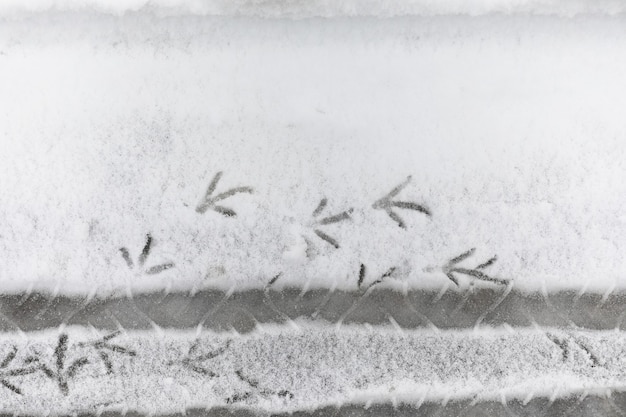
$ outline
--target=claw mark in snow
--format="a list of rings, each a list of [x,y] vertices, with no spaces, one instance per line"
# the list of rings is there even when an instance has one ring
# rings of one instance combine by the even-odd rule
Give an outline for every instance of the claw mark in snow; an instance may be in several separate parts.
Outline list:
[[[586,344],[584,344],[580,341],[574,338],[573,337],[574,342],[585,352],[592,363],[591,367],[595,367],[601,365],[601,363],[599,359],[591,350]]]
[[[458,280],[454,274],[462,274],[484,281],[492,282],[504,285],[507,285],[510,281],[506,279],[498,278],[487,275],[482,270],[492,265],[497,259],[496,255],[485,262],[472,269],[465,268],[456,266],[457,264],[470,257],[474,254],[476,248],[473,248],[448,261],[442,268],[443,273],[456,285],[458,286],[459,284]]]
[[[315,221],[314,225],[317,226],[314,230],[314,233],[321,239],[325,241],[337,249],[339,248],[339,244],[335,239],[319,229],[320,226],[328,225],[350,219],[350,215],[354,209],[351,208],[338,214],[333,215],[325,217],[321,219]],[[325,208],[328,202],[327,198],[323,198],[315,209],[312,214],[314,218],[317,218],[322,212]]]
[[[150,234],[146,234],[146,242],[142,251],[138,258],[138,262],[139,268],[143,268],[146,261],[149,256],[151,249],[153,240]],[[174,263],[170,262],[165,263],[142,270],[142,272],[146,274],[151,275],[157,274],[173,267],[174,267]],[[135,267],[128,250],[125,246],[119,249],[129,269],[133,269]]]
[[[573,342],[574,345],[579,347],[585,354],[591,362],[592,367],[602,366],[600,359],[591,351],[591,349],[579,340],[572,336],[560,338],[552,334],[548,333],[545,335],[556,345],[562,350],[562,358],[563,362],[566,362],[570,356],[571,351],[569,341]]]
[[[224,173],[220,170],[213,178],[208,187],[202,202],[196,207],[196,212],[202,214],[210,209],[227,217],[232,217],[236,216],[236,212],[230,208],[218,205],[216,203],[227,198],[239,193],[253,193],[253,188],[246,186],[236,187],[214,196],[213,195],[218,183]]]
[[[366,272],[366,268],[364,264],[361,264],[360,266],[358,283],[358,287],[360,288],[362,284],[365,277]]]
[[[219,348],[203,354],[196,354],[200,346],[200,341],[196,340],[189,350],[187,354],[180,362],[183,367],[187,369],[210,378],[219,376],[202,364],[202,362],[213,359],[223,354],[231,345],[232,341],[228,340],[225,345]],[[167,364],[171,365],[175,362],[170,362]]]
[[[259,382],[245,375],[241,369],[234,371],[239,380],[243,382],[248,385],[251,389],[262,396],[266,397],[271,396],[277,396],[283,398],[294,399],[294,394],[287,390],[282,390],[277,392],[272,390],[259,387]],[[245,400],[249,398],[253,395],[253,392],[247,391],[243,393],[238,393],[226,399],[227,404],[231,404]]]
[[[413,202],[395,201],[391,199],[401,192],[411,181],[412,177],[408,176],[406,180],[394,188],[385,196],[375,202],[372,207],[375,209],[385,210],[389,217],[397,223],[399,227],[406,229],[406,225],[401,217],[392,210],[396,208],[414,210],[422,213],[428,216],[431,216],[431,212],[425,207],[419,204]]]
[[[136,352],[134,351],[118,345],[109,343],[109,341],[118,336],[122,332],[118,330],[105,336],[98,340],[86,343],[82,342],[77,345],[93,347],[97,350],[99,356],[106,368],[108,374],[113,373],[113,365],[108,353],[107,350],[113,353],[120,353],[132,357],[136,356]]]
[[[339,329],[343,323],[344,320],[351,314],[370,293],[373,287],[383,282],[387,278],[393,275],[397,269],[396,267],[392,267],[389,269],[376,280],[369,285],[363,290],[361,294],[353,303],[341,316],[335,323],[336,329]],[[360,289],[365,276],[366,270],[365,264],[361,264],[361,267],[359,273],[359,279],[358,284]]]
[[[267,286],[268,287],[272,286],[282,275],[282,272],[280,272],[272,278],[269,282]]]
[[[368,289],[371,288],[376,285],[383,282],[385,279],[386,278],[392,276],[396,270],[396,267],[392,267],[388,270],[379,278],[368,286]]]
[[[383,274],[376,280],[371,283],[365,290],[366,293],[370,289],[376,285],[381,283],[387,278],[393,275],[397,268],[395,267],[391,267]],[[358,288],[362,288],[361,287],[365,278],[367,269],[365,265],[361,264],[360,266],[358,282]]]
[[[28,368],[6,369],[13,361],[17,354],[17,348],[14,346],[10,352],[6,355],[0,364],[0,385],[1,385],[17,394],[22,394],[21,389],[8,381],[7,378],[18,376],[26,375],[34,372],[38,369],[34,368]]]
[[[562,359],[564,363],[568,360],[570,351],[569,350],[567,339],[561,339],[549,333],[545,335],[562,351]]]
[[[66,356],[68,348],[68,338],[67,334],[60,334],[53,356],[55,365],[51,366],[42,362],[39,356],[31,356],[26,359],[26,362],[34,365],[37,370],[41,370],[47,377],[56,381],[59,388],[63,395],[68,395],[69,391],[68,382],[74,378],[80,369],[89,363],[87,357],[80,357],[72,361],[70,365],[66,367]]]

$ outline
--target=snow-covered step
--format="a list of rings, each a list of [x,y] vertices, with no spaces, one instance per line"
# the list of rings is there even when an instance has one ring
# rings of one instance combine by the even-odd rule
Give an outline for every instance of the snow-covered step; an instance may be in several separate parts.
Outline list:
[[[516,398],[529,402],[534,396],[553,398],[618,390],[626,383],[626,339],[622,332],[563,331],[556,329],[484,329],[476,331],[445,331],[403,330],[389,326],[345,326],[340,329],[299,321],[296,326],[265,326],[250,334],[185,331],[138,331],[99,333],[94,329],[75,327],[26,334],[0,333],[0,402],[2,411],[23,414],[64,414],[113,410],[124,410],[158,414],[177,413],[186,409],[231,406],[253,407],[258,412],[282,412],[320,408],[328,405],[384,403],[418,405],[422,403],[463,399],[504,401]]]
[[[440,270],[448,261],[475,247],[475,253],[457,266],[473,270],[497,257],[482,273],[531,291],[586,288],[598,294],[626,284],[625,140],[626,76],[626,24],[617,2],[603,14],[562,18],[557,12],[534,18],[526,14],[483,14],[475,3],[478,17],[413,15],[393,18],[269,19],[182,13],[159,13],[150,7],[120,15],[81,10],[0,15],[0,216],[0,290],[18,294],[38,287],[57,294],[110,294],[131,287],[134,291],[260,288],[278,274],[284,285],[354,290],[360,265],[367,266],[366,280],[376,279],[394,267],[393,280],[413,288],[439,288],[451,279]],[[595,11],[599,6],[575,1],[563,9]],[[536,6],[537,2],[517,2],[510,12]],[[457,279],[483,285],[479,273]]]

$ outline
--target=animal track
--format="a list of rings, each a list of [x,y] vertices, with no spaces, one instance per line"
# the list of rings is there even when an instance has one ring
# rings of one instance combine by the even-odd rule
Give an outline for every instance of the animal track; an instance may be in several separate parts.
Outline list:
[[[139,268],[143,268],[144,265],[151,251],[152,239],[151,235],[147,233],[146,238],[146,243],[141,253],[138,258],[138,262]],[[170,262],[154,266],[141,271],[146,274],[151,275],[157,274],[173,267],[174,263]],[[126,247],[123,247],[119,249],[129,269],[134,269],[134,264]]]
[[[562,358],[563,362],[567,362],[570,356],[571,349],[570,348],[570,342],[571,342],[585,353],[591,363],[591,367],[601,366],[601,362],[599,358],[591,351],[591,349],[579,340],[571,336],[570,335],[569,339],[566,337],[560,338],[550,333],[546,333],[547,338],[562,350]]]
[[[91,347],[95,348],[107,371],[107,375],[113,373],[113,365],[108,353],[107,350],[112,353],[124,354],[132,357],[136,356],[136,352],[118,345],[109,343],[109,341],[118,336],[122,331],[116,331],[97,340],[92,342],[82,342],[77,345],[84,347]]]
[[[275,391],[268,389],[259,387],[259,382],[246,376],[241,369],[234,371],[239,380],[248,385],[253,390],[241,393],[237,393],[226,399],[226,404],[232,404],[243,401],[252,397],[254,393],[265,397],[272,396],[277,396],[283,398],[294,399],[294,394],[287,390]]]
[[[388,270],[377,279],[368,286],[367,285],[366,291],[372,287],[383,282],[387,278],[393,275],[397,268],[396,267],[392,267]],[[358,288],[360,289],[363,283],[367,270],[366,266],[363,264],[360,265],[358,284]]]
[[[397,268],[396,267],[392,267],[388,270],[377,279],[369,285],[363,290],[358,298],[341,316],[337,321],[337,325],[340,325],[360,304],[367,297],[370,292],[370,289],[377,285],[381,283],[387,278],[393,275]],[[359,272],[358,284],[358,288],[361,289],[366,273],[366,268],[364,264],[361,264]],[[321,307],[313,314],[313,319],[319,312]]]
[[[190,348],[186,356],[178,362],[182,367],[202,375],[208,376],[210,378],[218,376],[216,373],[202,365],[202,362],[213,359],[223,354],[231,345],[232,341],[228,340],[225,345],[208,353],[200,354],[196,354],[200,346],[200,342],[198,339]],[[167,364],[171,365],[176,362],[170,362]]]
[[[326,210],[329,200],[325,197],[320,200],[312,214],[313,221],[307,225],[309,229],[304,232],[300,230],[298,239],[303,238],[305,245],[306,257],[311,258],[316,254],[316,247],[311,241],[310,232],[336,249],[340,248],[340,244],[336,238],[325,232],[323,227],[351,219],[352,207],[344,211],[323,217],[322,213]],[[394,200],[408,185],[412,180],[412,176],[408,176],[403,182],[397,185],[387,194],[373,203],[372,208],[385,211],[389,217],[397,223],[400,228],[406,229],[406,224],[403,218],[398,215],[395,209],[403,209],[416,211],[431,217],[431,211],[423,205],[413,202]],[[459,286],[458,274],[467,275],[475,279],[472,284],[477,280],[506,285],[512,281],[488,275],[482,271],[498,260],[495,256],[484,263],[479,265],[472,269],[456,265],[474,254],[474,248],[452,259],[442,266],[441,270],[455,285]],[[228,217],[236,216],[236,212],[230,208],[219,205],[217,203],[239,193],[253,193],[253,188],[246,186],[232,188],[222,193],[213,195],[224,172],[218,171],[212,179],[208,187],[203,200],[196,208],[197,213],[204,213],[210,209]],[[152,242],[151,234],[147,234],[145,247],[136,262],[142,273],[150,275],[157,274],[175,266],[173,262],[169,262],[143,269],[145,263],[150,253]],[[119,249],[129,269],[136,267],[127,248],[123,247]],[[359,275],[358,287],[361,288],[365,275],[365,266],[361,265],[362,270]],[[303,249],[299,239],[298,245],[294,250],[298,257]],[[393,267],[388,273],[372,284],[373,286],[389,275],[396,271]],[[266,287],[269,287],[280,277],[280,273],[272,279]]]
[[[226,403],[230,405],[233,404],[244,401],[252,396],[252,392],[246,392],[242,394],[235,394],[232,396],[225,399]]]
[[[68,395],[69,391],[68,382],[74,378],[80,369],[89,363],[87,357],[80,357],[76,359],[66,368],[66,355],[68,347],[68,338],[67,334],[60,334],[57,345],[53,355],[54,357],[55,366],[50,367],[46,364],[42,362],[40,356],[30,356],[25,361],[30,364],[33,364],[37,370],[41,370],[47,377],[56,381],[59,388],[63,395]]]
[[[6,380],[7,377],[20,376],[34,373],[40,371],[47,377],[55,381],[63,395],[69,395],[69,387],[68,383],[75,377],[80,369],[89,364],[89,359],[85,356],[81,356],[74,360],[67,366],[67,355],[69,344],[69,337],[64,333],[59,336],[56,347],[53,354],[54,365],[51,366],[43,360],[40,353],[38,352],[25,358],[24,363],[29,366],[8,370],[6,369],[11,362],[15,359],[18,349],[14,347],[5,357],[0,364],[0,384],[18,394],[22,394],[21,389]],[[110,344],[108,341],[119,335],[119,331],[113,333],[93,342],[88,342],[78,343],[77,346],[82,347],[92,347],[96,349],[107,370],[107,374],[112,373],[113,366],[105,350],[109,350],[113,352],[126,354],[130,356],[136,356],[135,352],[118,345]]]
[[[431,216],[430,210],[421,205],[413,202],[395,201],[391,199],[401,192],[411,181],[412,177],[408,176],[406,180],[392,189],[388,194],[375,202],[372,206],[375,209],[385,210],[389,217],[397,223],[399,227],[406,229],[406,225],[404,221],[393,209],[396,208],[414,210],[422,213]]]
[[[1,385],[17,394],[22,394],[21,389],[8,381],[7,378],[26,375],[31,373],[36,372],[37,368],[26,368],[6,369],[12,363],[15,358],[17,354],[17,348],[13,347],[11,351],[6,355],[0,364],[0,383]]]
[[[457,264],[470,257],[474,254],[476,248],[473,248],[456,257],[449,260],[442,268],[443,273],[456,285],[460,284],[454,274],[462,274],[484,281],[492,282],[504,285],[508,285],[510,281],[506,279],[498,278],[487,275],[482,271],[497,261],[497,255],[491,258],[485,262],[477,266],[473,269],[470,269],[456,266]]]
[[[239,193],[253,193],[253,188],[245,186],[233,188],[215,196],[212,196],[223,173],[221,170],[213,178],[207,189],[203,200],[196,208],[196,212],[202,214],[210,209],[219,213],[227,217],[232,217],[236,216],[236,212],[230,208],[215,204],[216,203],[227,198]]]
[[[281,272],[277,274],[268,282],[267,286],[266,284],[266,289],[268,289],[281,277],[283,273]]]
[[[321,239],[325,241],[337,249],[341,246],[339,244],[336,239],[335,239],[319,229],[319,226],[324,226],[350,219],[350,215],[354,209],[351,208],[338,214],[333,215],[314,221],[314,233]],[[323,212],[327,205],[327,198],[323,198],[315,209],[312,214],[313,218],[316,219]]]

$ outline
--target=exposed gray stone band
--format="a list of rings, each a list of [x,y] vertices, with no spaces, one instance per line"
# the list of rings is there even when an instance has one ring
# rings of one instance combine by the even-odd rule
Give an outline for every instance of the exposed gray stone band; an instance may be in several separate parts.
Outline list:
[[[195,328],[199,325],[206,329],[248,332],[254,329],[258,323],[282,323],[299,318],[317,319],[333,323],[393,324],[403,328],[417,328],[426,327],[431,329],[472,328],[477,325],[524,327],[541,326],[596,329],[623,329],[626,312],[626,294],[622,292],[607,294],[587,293],[579,294],[571,290],[547,294],[535,293],[528,294],[500,287],[488,288],[475,288],[470,292],[460,292],[451,287],[445,291],[421,290],[405,292],[373,288],[369,293],[320,290],[303,291],[297,287],[280,290],[251,290],[240,292],[204,291],[191,295],[187,293],[158,293],[106,299],[54,296],[38,293],[0,296],[0,331],[27,331],[58,327],[62,324],[92,326],[102,329],[151,329],[156,326],[164,328]]]

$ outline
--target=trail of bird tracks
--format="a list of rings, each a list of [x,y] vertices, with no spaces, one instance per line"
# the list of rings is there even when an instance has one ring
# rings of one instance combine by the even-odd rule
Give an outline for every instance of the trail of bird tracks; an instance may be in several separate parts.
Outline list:
[[[348,403],[402,403],[416,405],[425,401],[447,401],[452,398],[493,399],[536,396],[566,396],[570,393],[620,388],[626,380],[626,340],[620,331],[570,332],[552,329],[454,331],[400,330],[390,326],[350,325],[338,330],[334,327],[300,321],[297,326],[269,325],[247,335],[232,332],[162,331],[139,331],[100,333],[79,327],[28,333],[28,337],[15,333],[3,333],[0,337],[0,377],[5,382],[0,388],[0,410],[23,414],[94,412],[109,410],[130,410],[146,413],[175,413],[185,409],[231,406],[250,407],[261,412],[285,412]]]

